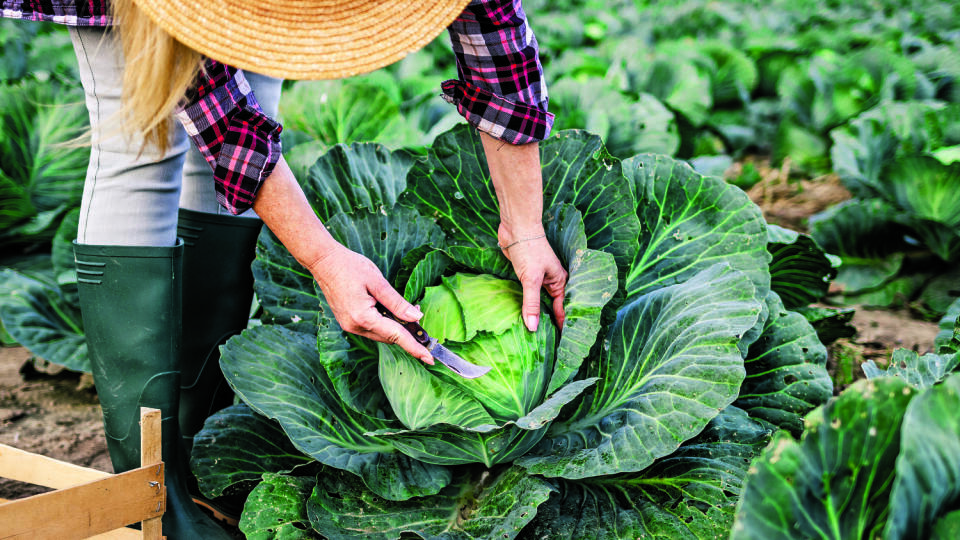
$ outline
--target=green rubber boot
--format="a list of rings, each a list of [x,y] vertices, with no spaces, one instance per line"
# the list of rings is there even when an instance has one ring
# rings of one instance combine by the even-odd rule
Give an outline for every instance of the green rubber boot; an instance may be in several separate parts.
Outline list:
[[[181,457],[181,440],[178,419],[180,384],[181,258],[183,247],[144,247],[87,245],[74,243],[81,310],[95,384],[101,404],[108,447],[115,472],[123,472],[140,466],[140,442],[139,409],[144,406],[161,409],[162,455],[164,463],[167,500],[162,522],[164,535],[171,540],[218,539],[228,540],[233,537],[205,515],[193,502],[186,487],[187,469]]]
[[[219,347],[230,337],[247,327],[253,294],[253,279],[251,264],[255,256],[256,241],[262,227],[260,219],[240,218],[180,209],[177,234],[184,240],[183,271],[183,311],[180,409],[180,424],[185,454],[191,455],[193,437],[202,427],[205,419],[215,412],[232,404],[234,395],[224,378],[219,363]]]

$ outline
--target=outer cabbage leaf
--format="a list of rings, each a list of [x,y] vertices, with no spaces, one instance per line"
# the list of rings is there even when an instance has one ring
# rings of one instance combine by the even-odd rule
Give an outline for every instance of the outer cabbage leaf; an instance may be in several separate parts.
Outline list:
[[[298,450],[324,464],[349,471],[361,477],[368,487],[387,499],[400,500],[436,493],[450,481],[450,473],[444,468],[421,463],[395,451],[389,443],[367,434],[375,430],[390,427],[392,423],[356,413],[341,401],[319,358],[316,338],[310,334],[295,331],[276,325],[265,325],[251,328],[232,338],[222,347],[221,366],[226,378],[238,396],[259,414],[277,421]]]
[[[929,538],[937,517],[954,508],[960,496],[960,417],[955,412],[960,409],[960,375],[952,374],[942,383],[916,397],[910,404],[904,417],[901,438],[901,450],[896,462],[896,474],[890,498],[890,514],[884,532],[884,539],[910,538]]]
[[[803,315],[816,331],[821,343],[829,345],[838,339],[856,336],[857,330],[850,322],[855,314],[855,308],[843,308],[839,309],[819,307],[805,307],[795,310]]]
[[[946,313],[939,322],[939,331],[935,339],[935,343],[940,353],[951,352],[956,352],[960,351],[960,322],[960,299],[958,299],[949,306]]]
[[[879,368],[873,360],[869,360],[861,366],[867,378],[873,378],[893,376],[901,378],[913,387],[922,390],[933,386],[942,380],[960,364],[960,353],[935,354],[931,353],[920,355],[916,352],[901,348],[893,351],[889,365],[885,370]]]
[[[523,456],[542,439],[549,424],[557,418],[562,408],[573,401],[597,381],[596,377],[572,382],[554,393],[526,415],[514,421],[507,422],[502,425],[482,425],[470,428],[447,424],[436,424],[425,430],[402,430],[380,429],[370,435],[389,441],[398,450],[421,461],[443,465],[455,465],[471,463],[482,463],[488,466],[511,461]]]
[[[382,209],[394,206],[400,193],[407,187],[406,178],[414,163],[414,155],[404,151],[391,151],[379,144],[367,143],[356,143],[349,145],[337,144],[324,153],[307,168],[306,175],[302,180],[304,192],[320,219],[325,222],[338,213],[352,213],[360,208],[372,213],[380,213]]]
[[[760,338],[750,346],[745,362],[747,374],[735,404],[754,417],[799,434],[803,427],[803,417],[812,409],[822,404],[833,395],[833,384],[826,367],[827,349],[820,341],[816,332],[803,315],[786,309],[775,292],[770,292],[767,297],[770,315],[767,319]]]
[[[719,262],[725,262],[746,274],[762,299],[770,285],[769,263],[771,258],[767,250],[766,224],[759,209],[741,190],[725,183],[722,179],[701,176],[686,164],[663,156],[641,155],[624,161],[624,172],[634,190],[637,203],[636,211],[642,225],[640,248],[628,269],[625,286],[629,300],[651,291],[687,280],[699,272]]]
[[[674,114],[655,97],[642,92],[637,98],[629,97],[599,76],[583,80],[565,78],[552,82],[550,86],[550,108],[557,116],[557,123],[553,129],[582,128],[601,137],[608,151],[616,157],[624,158],[643,152],[673,155],[678,149],[681,142]]]
[[[555,367],[547,390],[548,394],[559,388],[575,375],[596,341],[601,325],[601,313],[617,292],[617,268],[614,258],[611,254],[588,249],[586,236],[580,212],[570,205],[561,205],[549,210],[546,232],[553,246],[558,246],[557,253],[568,273],[564,302],[565,320],[557,349]]]
[[[768,225],[768,243],[767,248],[773,258],[770,264],[771,286],[788,309],[804,306],[817,301],[827,294],[830,281],[836,277],[837,271],[823,251],[810,236],[793,231],[774,225]]]
[[[248,492],[260,481],[264,473],[289,473],[297,468],[315,462],[296,449],[285,435],[279,425],[256,414],[246,404],[238,404],[223,409],[208,417],[202,430],[195,435],[191,457],[191,469],[198,479],[199,487],[206,496],[211,497]]]
[[[263,310],[261,321],[270,324],[301,324],[305,332],[312,332],[318,322],[317,318],[319,299],[314,290],[314,278],[289,252],[269,229],[265,226],[258,239],[256,250],[256,257],[252,264],[252,270],[254,277],[254,289],[258,300]]]
[[[64,301],[62,289],[54,281],[39,274],[21,273],[7,267],[0,271],[0,317],[6,330],[16,342],[28,348],[31,352],[39,357],[78,372],[90,372],[86,341],[82,328],[82,321],[78,308]]]
[[[37,81],[24,81],[19,84],[3,86],[0,90],[0,189],[5,196],[12,193],[13,206],[7,200],[0,208],[0,245],[30,241],[47,241],[51,239],[64,213],[79,205],[89,157],[89,150],[81,146],[63,147],[63,143],[69,142],[82,135],[88,124],[88,118],[81,94],[75,89]]]
[[[451,540],[512,539],[536,516],[538,506],[546,500],[554,488],[544,480],[527,475],[522,468],[513,467],[506,469],[462,474],[437,496],[401,502],[381,500],[350,475],[338,471],[319,476],[317,488],[307,504],[313,526],[329,540],[352,540],[361,536],[373,540],[391,540],[401,538],[402,533],[415,533],[421,537],[436,540]]]
[[[582,212],[589,248],[613,253],[618,263],[626,263],[633,257],[639,227],[628,187],[624,184],[619,163],[604,150],[599,137],[580,131],[561,131],[540,144],[544,186],[544,208],[548,209],[560,203],[571,203]],[[401,204],[414,206],[424,215],[436,218],[452,243],[480,247],[496,248],[499,221],[498,204],[487,168],[479,138],[467,126],[458,126],[435,140],[425,161],[416,164],[407,179],[409,188],[400,198]]]
[[[737,508],[731,539],[826,538],[837,540],[878,537],[886,521],[897,456],[900,450],[901,426],[907,406],[917,392],[898,378],[881,378],[856,381],[836,399],[810,413],[804,437],[798,442],[785,432],[778,432],[760,457],[753,463]]]
[[[523,532],[521,539],[578,540],[620,538],[684,538],[693,540],[726,537],[733,519],[733,510],[750,462],[761,450],[768,437],[767,431],[740,409],[729,407],[712,421],[699,436],[683,445],[674,453],[658,461],[643,473],[607,476],[574,481],[554,479],[559,491],[540,507],[534,520]]]
[[[245,537],[252,540],[297,540],[318,539],[323,538],[310,528],[310,520],[307,514],[306,501],[317,483],[316,478],[267,473],[263,475],[263,482],[253,490],[244,507],[239,526]]]
[[[734,400],[745,374],[738,346],[741,336],[756,324],[762,308],[756,297],[756,290],[747,276],[724,265],[716,265],[682,283],[650,291],[620,309],[606,339],[600,357],[588,360],[582,370],[582,376],[596,376],[599,380],[596,388],[583,399],[569,418],[553,424],[547,436],[531,454],[516,461],[533,473],[575,479],[601,475],[642,470],[656,459],[669,454],[702,430],[715,415]]]
[[[897,221],[897,210],[885,201],[878,199],[845,201],[810,218],[809,225],[812,237],[827,252],[841,257],[841,264],[834,282],[844,288],[846,293],[856,293],[878,287],[899,273],[903,260],[902,252],[907,246],[904,237],[906,230]]]

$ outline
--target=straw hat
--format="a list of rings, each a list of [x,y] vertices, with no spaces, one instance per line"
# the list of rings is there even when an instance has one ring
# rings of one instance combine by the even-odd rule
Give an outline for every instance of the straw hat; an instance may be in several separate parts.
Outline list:
[[[333,79],[369,72],[392,63],[423,47],[438,35],[463,11],[470,0],[137,0],[136,4],[164,30],[183,43],[209,57],[230,65],[264,74],[287,79]]]

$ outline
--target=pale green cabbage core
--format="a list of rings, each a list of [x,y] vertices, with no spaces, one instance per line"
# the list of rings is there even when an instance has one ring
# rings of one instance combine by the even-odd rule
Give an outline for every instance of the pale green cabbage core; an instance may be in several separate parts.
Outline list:
[[[520,418],[542,403],[554,366],[556,330],[549,316],[543,315],[537,332],[529,332],[521,321],[522,290],[518,283],[486,275],[457,274],[444,279],[440,285],[427,288],[420,305],[424,313],[421,323],[430,335],[467,361],[479,365],[492,367],[488,373],[476,379],[464,379],[440,364],[426,368],[431,375],[428,380],[408,374],[402,376],[407,380],[383,384],[401,421],[411,429],[418,429],[438,420],[436,414],[424,414],[423,407],[409,408],[410,395],[417,394],[417,401],[437,399],[436,405],[448,411],[471,411],[470,415],[443,421],[471,428],[492,421],[498,424]]]

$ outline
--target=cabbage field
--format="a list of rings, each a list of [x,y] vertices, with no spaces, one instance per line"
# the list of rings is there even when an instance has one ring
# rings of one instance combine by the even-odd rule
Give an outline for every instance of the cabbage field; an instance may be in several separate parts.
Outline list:
[[[693,0],[684,2],[527,0],[523,3],[540,44],[556,131],[541,144],[547,237],[569,272],[563,327],[545,323],[529,334],[520,322],[520,288],[497,244],[497,206],[479,138],[439,96],[438,84],[456,73],[446,36],[391,67],[345,81],[286,81],[280,109],[285,154],[316,212],[339,241],[372,259],[400,292],[425,310],[425,329],[468,360],[494,369],[469,381],[410,358],[399,349],[343,332],[313,280],[267,229],[260,235],[254,269],[257,306],[248,328],[222,346],[221,368],[239,399],[212,416],[195,440],[191,465],[206,496],[245,499],[239,530],[248,538],[403,539],[869,539],[960,538],[960,118],[960,4],[928,1]],[[60,28],[0,20],[0,317],[3,342],[74,371],[89,370],[70,247],[86,163],[84,147],[57,145],[83,133],[86,119],[68,38]],[[899,348],[842,372],[834,343],[855,333],[850,318],[861,310],[905,310],[940,327],[927,349]],[[784,183],[836,183],[846,191],[845,199],[795,224],[768,219],[754,199],[770,170],[784,172]]]

